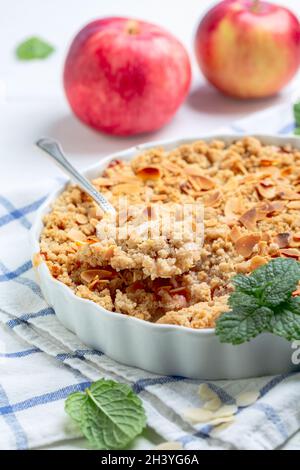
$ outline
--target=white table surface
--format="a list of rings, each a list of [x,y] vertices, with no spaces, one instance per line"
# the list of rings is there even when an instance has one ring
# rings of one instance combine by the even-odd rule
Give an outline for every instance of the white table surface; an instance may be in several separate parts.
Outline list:
[[[102,156],[147,140],[202,134],[213,131],[249,114],[284,102],[297,92],[300,75],[278,96],[264,100],[244,101],[234,100],[223,96],[206,84],[195,62],[193,51],[193,38],[197,21],[209,7],[217,2],[210,0],[115,0],[0,0],[0,161],[1,165],[0,178],[1,193],[10,188],[19,187],[21,174],[24,184],[32,185],[36,181],[61,175],[60,170],[46,159],[33,145],[34,141],[42,135],[53,136],[61,141],[70,158],[78,168],[83,168],[97,161]],[[176,35],[186,45],[192,59],[193,75],[192,89],[186,101],[170,124],[155,134],[128,138],[119,138],[106,136],[89,129],[83,125],[72,116],[63,93],[61,78],[64,59],[69,44],[77,31],[91,20],[99,17],[115,15],[141,18],[161,25]],[[57,47],[55,53],[44,61],[35,61],[26,63],[17,61],[14,54],[15,46],[25,38],[32,35],[39,35]],[[137,440],[136,446],[140,448],[149,448],[158,440],[151,434]],[[83,441],[57,444],[56,448],[68,448],[72,449],[85,447]],[[295,11],[299,10],[299,0],[272,1],[281,3]]]

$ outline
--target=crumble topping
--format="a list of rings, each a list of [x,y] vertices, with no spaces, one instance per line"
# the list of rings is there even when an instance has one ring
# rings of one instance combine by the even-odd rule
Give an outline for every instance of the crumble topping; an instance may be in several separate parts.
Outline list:
[[[143,204],[148,208],[157,205],[165,207],[170,204],[199,204],[204,206],[204,240],[202,248],[192,245],[191,234],[177,246],[175,238],[162,236],[153,240],[144,238],[133,230],[132,238],[112,237],[108,231],[99,243],[98,235],[103,229],[103,213],[85,193],[75,186],[70,186],[55,200],[51,212],[44,217],[44,227],[41,237],[41,252],[53,276],[71,288],[78,296],[92,300],[107,309],[153,322],[174,324],[195,328],[214,327],[217,317],[227,309],[227,297],[232,288],[230,280],[237,273],[248,273],[277,256],[300,258],[300,151],[288,146],[264,145],[255,138],[246,137],[228,145],[221,141],[197,142],[167,151],[160,148],[146,151],[129,162],[116,160],[110,163],[103,174],[92,181],[115,207],[120,197],[126,196],[133,207]],[[123,226],[119,224],[117,229],[121,235]],[[146,219],[144,227],[148,232],[149,225]]]
[[[96,231],[99,242],[89,246],[87,250],[82,250],[81,257],[83,261],[87,253],[94,258],[93,263],[98,266],[104,266],[108,264],[117,271],[128,269],[141,270],[143,277],[158,278],[169,278],[183,273],[194,267],[200,258],[203,241],[203,230],[196,232],[197,227],[203,228],[203,214],[202,205],[199,205],[198,217],[195,212],[198,208],[196,205],[164,204],[158,203],[125,207],[125,200],[123,206],[116,214],[105,214],[96,227]]]

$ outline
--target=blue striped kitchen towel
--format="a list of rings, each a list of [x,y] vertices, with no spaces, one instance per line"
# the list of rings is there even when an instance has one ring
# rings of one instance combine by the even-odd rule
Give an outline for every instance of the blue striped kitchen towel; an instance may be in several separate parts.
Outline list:
[[[88,348],[58,322],[54,312],[45,302],[39,287],[35,280],[29,253],[28,234],[36,211],[52,188],[42,185],[9,194],[0,194],[0,449],[28,449],[51,444],[79,436],[78,432],[64,412],[64,401],[70,392],[84,390],[90,382],[102,377],[111,378],[131,385],[144,402],[149,424],[164,440],[181,442],[185,449],[251,449],[300,448],[299,430],[300,426],[300,373],[281,376],[244,380],[210,382],[210,386],[215,390],[224,403],[231,403],[238,392],[256,389],[260,390],[260,396],[257,402],[251,406],[239,410],[235,423],[218,434],[212,433],[211,426],[193,425],[185,420],[183,413],[188,407],[200,407],[198,392],[200,381],[181,378],[160,376],[118,364],[101,353]],[[228,132],[252,133],[259,132],[288,134],[294,127],[290,105],[272,109],[243,120],[224,130]]]

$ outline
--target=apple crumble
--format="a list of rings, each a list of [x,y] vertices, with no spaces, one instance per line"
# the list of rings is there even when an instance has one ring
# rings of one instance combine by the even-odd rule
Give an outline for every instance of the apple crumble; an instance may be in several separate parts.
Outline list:
[[[255,138],[245,137],[229,145],[222,141],[197,142],[167,151],[161,148],[148,150],[127,162],[120,160],[113,160],[101,175],[93,180],[94,186],[102,192],[116,208],[121,198],[126,196],[130,207],[139,207],[142,203],[147,209],[133,214],[143,223],[131,228],[129,237],[121,237],[123,229],[122,214],[118,213],[118,224],[110,226],[101,211],[88,195],[72,184],[54,202],[51,212],[44,217],[44,226],[40,241],[41,255],[45,260],[53,277],[66,284],[80,297],[92,300],[106,309],[153,322],[179,325],[195,328],[214,327],[216,318],[227,309],[227,298],[232,289],[231,278],[237,273],[248,273],[277,256],[300,258],[300,151],[288,145],[281,147],[263,144]],[[160,207],[163,218],[167,205],[187,205],[204,206],[204,240],[201,248],[189,230],[178,242],[173,232],[162,235],[159,227],[155,237],[142,237],[149,230],[148,211]],[[154,226],[160,220],[154,217]],[[125,221],[130,225],[132,218]]]
[[[84,261],[88,255],[91,264],[98,267],[109,265],[117,271],[128,269],[133,270],[141,270],[144,277],[157,278],[169,278],[183,273],[194,267],[200,258],[203,241],[203,205],[159,204],[149,204],[127,205],[127,199],[123,199],[123,204],[118,204],[117,214],[105,214],[96,227],[96,232],[99,242],[92,244],[81,250],[80,260]]]

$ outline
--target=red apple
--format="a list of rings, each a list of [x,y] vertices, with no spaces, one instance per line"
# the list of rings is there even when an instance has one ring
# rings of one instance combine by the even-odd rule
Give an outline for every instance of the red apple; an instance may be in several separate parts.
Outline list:
[[[226,94],[242,98],[250,98],[265,97],[274,94],[290,81],[298,69],[300,60],[300,25],[298,19],[286,8],[263,1],[255,0],[226,0],[221,2],[209,11],[199,24],[195,39],[195,46],[196,54],[201,70],[210,83]]]
[[[191,79],[191,71],[189,59],[186,51],[180,42],[168,32],[155,25],[141,21],[124,18],[107,18],[94,21],[83,28],[74,39],[67,56],[64,69],[64,85],[66,94],[72,109],[79,119],[92,127],[110,134],[121,135],[129,135],[157,130],[170,120],[188,93]]]

